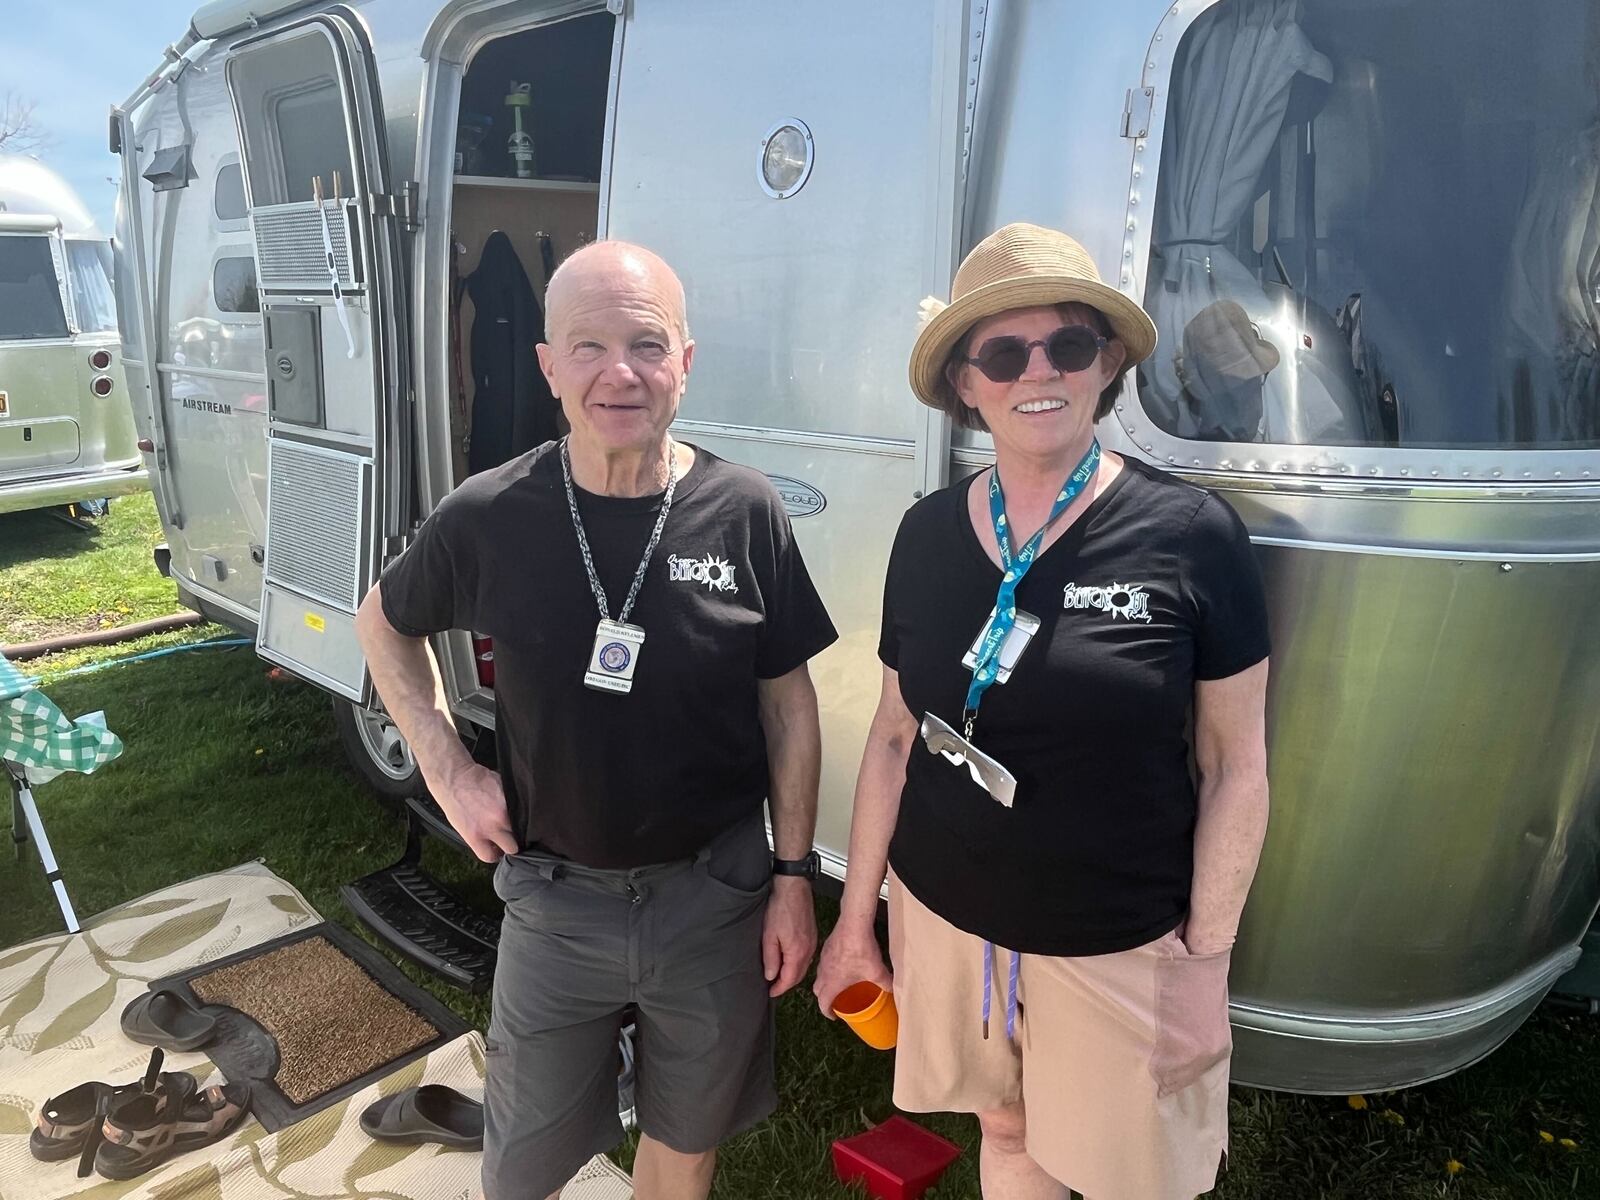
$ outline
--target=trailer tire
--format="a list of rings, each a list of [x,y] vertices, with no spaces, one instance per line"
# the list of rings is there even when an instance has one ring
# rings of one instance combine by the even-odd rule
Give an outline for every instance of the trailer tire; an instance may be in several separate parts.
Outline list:
[[[336,696],[333,700],[333,715],[342,748],[351,765],[364,781],[386,801],[396,802],[426,794],[426,787],[413,753],[398,729],[384,712],[363,708]]]

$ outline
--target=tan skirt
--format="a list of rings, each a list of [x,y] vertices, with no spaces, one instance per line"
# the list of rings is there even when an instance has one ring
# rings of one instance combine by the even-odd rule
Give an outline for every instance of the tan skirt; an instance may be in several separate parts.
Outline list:
[[[1022,955],[1015,1042],[1005,1035],[1010,952],[995,948],[990,1036],[983,1038],[983,942],[928,910],[891,872],[889,898],[895,997],[900,1016],[894,1095],[896,1106],[911,1112],[982,1112],[1024,1102],[1028,1153],[1050,1176],[1091,1200],[1188,1200],[1213,1188],[1226,1149],[1230,1038],[1227,1014],[1227,955],[1190,955],[1176,933],[1126,952],[1079,958]]]

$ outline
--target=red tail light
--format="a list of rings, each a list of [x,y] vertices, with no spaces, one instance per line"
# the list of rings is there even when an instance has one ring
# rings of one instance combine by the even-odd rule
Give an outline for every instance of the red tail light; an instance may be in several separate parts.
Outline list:
[[[473,634],[472,642],[478,680],[482,687],[494,688],[494,656],[492,638]]]
[[[89,359],[90,366],[97,371],[106,371],[111,364],[112,358],[110,352],[104,349],[99,349],[92,353]]]
[[[91,384],[91,390],[96,397],[106,397],[112,392],[114,384],[112,378],[108,376],[102,375],[94,378]]]

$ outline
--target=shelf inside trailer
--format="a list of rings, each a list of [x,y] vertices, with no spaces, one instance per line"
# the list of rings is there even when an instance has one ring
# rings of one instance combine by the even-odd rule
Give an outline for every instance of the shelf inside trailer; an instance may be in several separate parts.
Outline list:
[[[600,185],[595,182],[468,175],[457,174],[453,178],[457,186],[489,188],[502,188],[554,192],[571,192],[598,195]]]

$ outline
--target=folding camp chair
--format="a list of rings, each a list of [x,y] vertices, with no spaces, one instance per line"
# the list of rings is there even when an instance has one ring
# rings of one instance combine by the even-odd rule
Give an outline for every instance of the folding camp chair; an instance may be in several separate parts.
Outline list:
[[[94,713],[73,722],[38,689],[38,681],[25,675],[7,660],[0,656],[0,763],[10,787],[14,850],[20,860],[23,843],[32,838],[66,924],[72,934],[80,928],[31,789],[66,771],[89,773],[121,754],[124,743],[105,727],[102,713]]]

